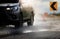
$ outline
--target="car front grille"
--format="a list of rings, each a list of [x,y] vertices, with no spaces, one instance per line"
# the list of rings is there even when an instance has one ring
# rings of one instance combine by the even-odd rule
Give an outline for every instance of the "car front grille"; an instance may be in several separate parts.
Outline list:
[[[0,7],[0,11],[1,17],[0,18],[4,15],[5,15],[7,16],[3,18],[9,17],[7,18],[9,19],[13,19],[13,20],[17,18],[15,14],[13,14],[12,10],[6,10],[7,7]]]

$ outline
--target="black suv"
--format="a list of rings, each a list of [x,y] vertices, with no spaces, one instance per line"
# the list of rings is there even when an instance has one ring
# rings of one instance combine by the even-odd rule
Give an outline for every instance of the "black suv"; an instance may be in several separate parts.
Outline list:
[[[24,21],[23,17],[24,19],[23,15],[24,16],[22,12],[21,7],[20,8],[21,4],[20,5],[19,0],[0,0],[0,26],[3,25],[15,25],[16,29],[17,28],[21,26],[23,26]],[[33,24],[31,20],[32,19],[28,19],[31,21],[29,22],[28,20],[28,25],[32,25]],[[33,14],[33,11],[30,13]],[[31,14],[30,17],[32,16]],[[27,21],[26,19],[25,21]]]

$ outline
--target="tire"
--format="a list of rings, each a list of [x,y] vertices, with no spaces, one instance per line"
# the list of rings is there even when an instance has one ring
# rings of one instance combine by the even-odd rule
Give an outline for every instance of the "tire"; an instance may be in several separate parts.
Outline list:
[[[19,19],[19,21],[17,23],[16,21],[15,28],[17,28],[23,27],[23,16],[22,12],[20,12]]]
[[[23,26],[23,23],[19,23],[21,22],[15,24],[15,28],[19,28]]]
[[[33,26],[34,18],[35,17],[31,17],[29,21],[27,23],[28,26]]]

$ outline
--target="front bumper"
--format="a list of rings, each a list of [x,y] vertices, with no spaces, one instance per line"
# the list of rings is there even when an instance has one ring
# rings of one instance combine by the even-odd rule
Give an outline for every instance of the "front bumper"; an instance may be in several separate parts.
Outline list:
[[[19,12],[15,13],[9,12],[11,11],[7,11],[5,12],[0,12],[0,25],[9,24],[14,23],[19,21],[20,13]]]

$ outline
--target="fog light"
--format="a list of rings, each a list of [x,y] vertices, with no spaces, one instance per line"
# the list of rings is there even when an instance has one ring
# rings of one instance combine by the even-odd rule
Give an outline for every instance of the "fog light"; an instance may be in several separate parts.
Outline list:
[[[11,10],[11,8],[6,8],[6,10]]]

